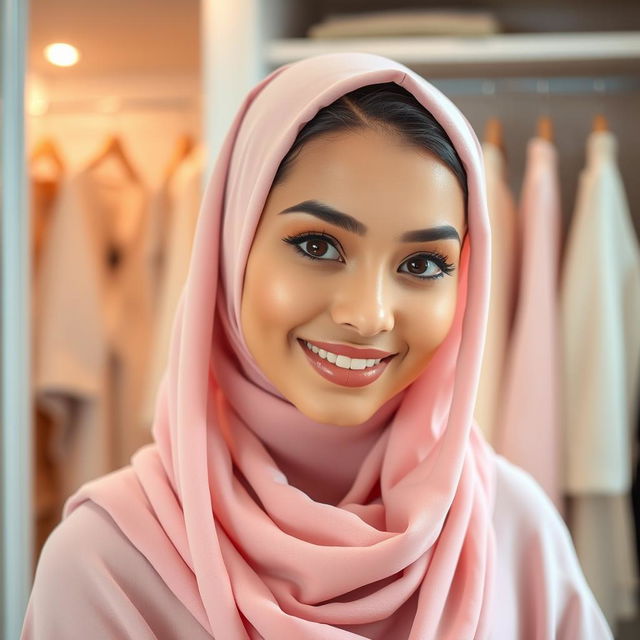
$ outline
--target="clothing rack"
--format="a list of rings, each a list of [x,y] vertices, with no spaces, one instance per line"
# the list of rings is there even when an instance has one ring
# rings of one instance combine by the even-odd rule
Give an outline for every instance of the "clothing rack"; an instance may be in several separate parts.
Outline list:
[[[483,95],[506,94],[571,95],[589,95],[598,94],[602,96],[607,94],[640,93],[640,76],[613,75],[615,76],[570,76],[548,77],[517,77],[484,79],[478,78],[434,79],[430,81],[447,95]]]
[[[123,98],[111,96],[110,97],[63,100],[50,100],[29,109],[31,115],[35,116],[85,113],[92,112],[105,115],[120,114],[126,112],[153,110],[166,110],[170,111],[181,110],[186,111],[200,107],[200,100],[186,97],[151,97]]]

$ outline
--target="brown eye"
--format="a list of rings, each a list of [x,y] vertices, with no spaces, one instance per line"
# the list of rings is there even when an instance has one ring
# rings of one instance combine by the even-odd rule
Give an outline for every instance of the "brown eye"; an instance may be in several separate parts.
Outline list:
[[[344,262],[334,243],[337,242],[330,238],[325,239],[319,234],[301,234],[297,236],[288,236],[282,239],[285,243],[293,245],[294,249],[299,253],[308,259],[338,262]]]
[[[408,267],[410,272],[418,275],[423,274],[427,267],[426,266],[429,261],[424,258],[420,257],[416,257],[407,261]]]
[[[410,274],[422,280],[432,280],[443,277],[446,274],[450,274],[454,269],[454,265],[448,263],[446,257],[438,253],[434,252],[430,253],[417,254],[407,259],[401,266],[401,272]]]
[[[307,243],[307,251],[312,255],[316,257],[322,257],[326,252],[329,246],[327,242],[323,240],[308,240]]]

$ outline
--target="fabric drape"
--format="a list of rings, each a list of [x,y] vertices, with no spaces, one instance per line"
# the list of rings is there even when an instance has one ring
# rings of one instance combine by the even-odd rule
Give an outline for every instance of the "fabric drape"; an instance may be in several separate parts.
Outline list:
[[[528,141],[527,160],[520,201],[521,255],[517,306],[504,376],[504,396],[499,428],[494,445],[497,451],[511,461],[532,474],[550,497],[562,515],[564,511],[560,475],[562,437],[560,430],[560,386],[558,281],[561,217],[556,148],[549,141],[537,137]]]

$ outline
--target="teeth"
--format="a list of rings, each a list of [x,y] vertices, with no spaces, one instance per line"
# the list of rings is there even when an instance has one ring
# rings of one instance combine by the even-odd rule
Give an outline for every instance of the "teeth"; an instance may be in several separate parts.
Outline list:
[[[352,358],[342,355],[335,354],[319,348],[306,341],[306,346],[313,352],[319,355],[320,357],[341,368],[355,370],[362,370],[376,365],[380,363],[381,359],[366,359]]]
[[[348,369],[349,369],[351,364],[351,360],[349,357],[342,355],[338,355],[335,365],[341,368]]]

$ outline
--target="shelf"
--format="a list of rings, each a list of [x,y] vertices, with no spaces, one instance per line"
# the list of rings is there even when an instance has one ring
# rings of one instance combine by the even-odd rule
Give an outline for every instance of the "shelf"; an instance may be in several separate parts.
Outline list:
[[[546,65],[564,63],[564,67],[587,62],[609,63],[614,62],[640,62],[640,31],[627,32],[592,32],[570,33],[506,34],[478,37],[445,37],[363,38],[315,40],[309,38],[277,39],[267,44],[266,57],[268,63],[277,66],[307,57],[326,53],[352,51],[376,53],[396,60],[409,66],[427,65],[432,68],[463,64],[468,65]]]

